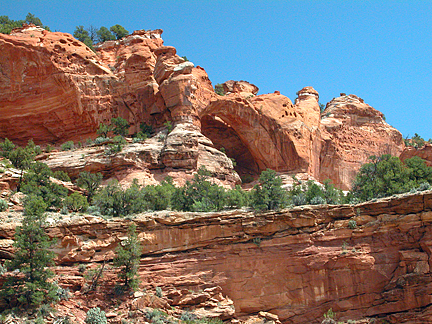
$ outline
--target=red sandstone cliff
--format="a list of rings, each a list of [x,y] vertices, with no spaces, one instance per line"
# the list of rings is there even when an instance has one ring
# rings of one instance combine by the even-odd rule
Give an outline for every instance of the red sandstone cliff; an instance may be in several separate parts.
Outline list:
[[[93,137],[100,122],[106,122],[119,115],[132,123],[131,132],[137,131],[141,122],[153,125],[157,130],[169,119],[174,125],[174,131],[160,151],[157,165],[162,168],[195,170],[200,165],[211,165],[212,156],[218,156],[217,149],[224,148],[228,156],[236,160],[236,171],[242,176],[255,176],[268,167],[282,173],[307,173],[319,181],[329,178],[340,188],[348,189],[355,173],[368,156],[388,153],[399,155],[404,147],[401,134],[382,120],[383,115],[352,94],[331,100],[322,116],[318,105],[319,93],[310,86],[300,90],[294,104],[280,93],[257,95],[258,88],[244,81],[229,81],[224,84],[225,96],[216,95],[205,70],[177,56],[175,48],[163,45],[161,37],[162,30],[138,31],[118,41],[110,41],[97,46],[97,55],[69,34],[48,32],[38,27],[27,27],[15,31],[10,35],[0,35],[0,61],[2,72],[0,76],[0,137],[23,143],[32,138],[38,143],[59,142]],[[198,152],[211,152],[205,156]]]
[[[399,196],[353,206],[304,207],[255,215],[246,211],[233,211],[217,213],[179,213],[168,211],[139,215],[134,219],[143,248],[139,271],[141,279],[140,290],[147,288],[147,294],[160,286],[166,297],[156,307],[172,309],[167,304],[199,309],[218,308],[218,302],[210,303],[211,294],[208,288],[220,286],[224,296],[228,296],[214,315],[225,319],[265,311],[277,314],[283,323],[320,323],[323,315],[330,307],[337,315],[336,320],[358,320],[365,317],[385,319],[391,323],[428,323],[432,315],[432,271],[432,192],[420,194]],[[59,218],[51,214],[49,218],[53,224],[48,231],[50,236],[59,238],[56,245],[58,278],[60,285],[71,288],[73,296],[66,309],[62,304],[57,307],[71,314],[83,314],[86,307],[100,306],[109,310],[117,306],[108,301],[102,291],[113,291],[116,269],[108,268],[99,292],[89,299],[83,290],[85,280],[77,268],[78,263],[93,265],[104,260],[111,260],[116,246],[125,236],[130,220],[104,220],[98,217],[72,215]],[[0,226],[0,257],[10,258],[15,223],[3,222]],[[121,309],[125,315],[134,307],[140,298],[137,294],[129,308]],[[348,221],[356,221],[356,228],[348,227]],[[149,301],[141,300],[142,305],[148,306]]]

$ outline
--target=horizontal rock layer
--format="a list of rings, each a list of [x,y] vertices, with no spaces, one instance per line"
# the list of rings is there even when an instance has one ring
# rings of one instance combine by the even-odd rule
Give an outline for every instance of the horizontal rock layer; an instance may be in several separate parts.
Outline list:
[[[265,310],[275,314],[285,323],[320,323],[323,314],[331,307],[339,320],[356,319],[364,317],[385,317],[393,323],[412,323],[412,319],[421,322],[430,316],[432,297],[431,255],[432,249],[432,192],[427,192],[352,206],[348,205],[298,208],[260,214],[244,211],[233,211],[217,213],[179,213],[167,211],[141,215],[134,219],[143,248],[140,266],[141,288],[159,286],[166,290],[175,288],[197,290],[220,285],[224,293],[233,300],[237,316]],[[86,216],[72,221],[64,221],[48,229],[49,235],[59,239],[55,251],[58,255],[57,263],[62,265],[96,262],[112,259],[116,245],[125,237],[130,220],[105,221],[96,217]],[[8,257],[14,230],[13,225],[3,224],[0,228],[0,255]]]

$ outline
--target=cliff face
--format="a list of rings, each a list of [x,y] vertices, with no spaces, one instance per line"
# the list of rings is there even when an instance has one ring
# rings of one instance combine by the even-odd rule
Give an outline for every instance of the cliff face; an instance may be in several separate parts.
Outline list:
[[[368,157],[373,155],[378,156],[385,154],[390,154],[394,156],[399,156],[404,149],[403,139],[400,132],[386,123],[383,114],[367,104],[360,98],[354,95],[349,95],[341,94],[341,96],[330,101],[327,105],[322,115],[321,124],[323,131],[323,147],[320,153],[320,163],[319,180],[323,181],[328,178],[332,179],[335,184],[344,189],[348,189],[359,168],[363,163],[368,162]]]
[[[114,75],[100,62],[96,54],[69,34],[61,33],[52,33],[36,27],[30,27],[12,34],[0,36],[0,65],[1,69],[0,80],[0,137],[8,137],[18,142],[23,143],[32,138],[39,142],[46,142],[70,138],[78,138],[93,133],[98,121],[108,117],[111,104],[110,85],[115,79]]]
[[[121,40],[106,42],[96,47],[97,55],[69,34],[48,32],[38,27],[28,27],[16,30],[10,35],[0,35],[1,64],[0,87],[0,138],[6,137],[21,144],[32,138],[38,143],[61,142],[68,140],[82,140],[94,136],[100,122],[107,122],[113,117],[121,116],[129,121],[132,133],[139,130],[139,125],[144,122],[159,130],[167,120],[180,130],[171,136],[160,153],[160,165],[166,168],[194,170],[202,164],[210,166],[211,158],[198,154],[199,144],[196,139],[205,134],[206,152],[224,148],[228,156],[237,160],[236,171],[242,176],[256,176],[263,170],[270,168],[282,173],[307,173],[319,181],[329,178],[342,189],[348,189],[354,175],[368,156],[388,153],[399,155],[403,148],[402,135],[383,121],[381,114],[354,95],[339,97],[330,102],[322,116],[318,105],[319,93],[310,86],[300,90],[294,104],[279,92],[257,96],[258,88],[244,81],[228,81],[223,86],[225,96],[217,96],[204,69],[179,57],[174,47],[164,46],[161,38],[162,30],[148,31],[137,31]]]
[[[234,302],[236,317],[264,310],[278,315],[283,323],[320,323],[323,315],[331,307],[337,315],[337,320],[356,320],[366,317],[382,318],[394,323],[427,323],[432,313],[432,271],[432,192],[403,196],[352,206],[307,207],[255,215],[251,212],[239,211],[203,214],[164,212],[141,215],[134,219],[143,248],[139,271],[141,280],[140,289],[160,287],[166,292],[174,290],[197,291],[217,286]],[[65,219],[50,227],[48,231],[50,236],[59,238],[54,251],[59,255],[57,260],[60,283],[70,287],[78,298],[84,281],[74,264],[99,262],[112,259],[116,245],[125,237],[129,220],[106,221],[92,216]],[[10,256],[14,225],[3,223],[0,227],[0,256]],[[115,270],[108,269],[106,283],[100,284],[111,286]]]

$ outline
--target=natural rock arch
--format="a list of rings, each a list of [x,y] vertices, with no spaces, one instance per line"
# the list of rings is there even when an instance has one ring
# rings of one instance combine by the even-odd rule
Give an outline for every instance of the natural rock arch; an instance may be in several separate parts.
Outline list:
[[[300,171],[307,170],[308,164],[307,160],[300,157],[293,142],[290,137],[290,134],[281,127],[280,120],[278,122],[272,115],[264,114],[258,107],[262,107],[262,98],[258,97],[248,100],[236,95],[231,95],[211,102],[207,107],[200,112],[199,116],[201,120],[203,134],[213,140],[216,146],[230,146],[231,142],[225,144],[221,140],[227,135],[208,130],[212,127],[235,134],[244,146],[241,150],[245,152],[244,156],[244,161],[236,161],[243,164],[240,169],[245,169],[251,171],[259,172],[268,168],[278,171]],[[302,137],[301,131],[297,134]],[[252,157],[253,161],[247,159]],[[221,125],[225,125],[225,130]],[[227,152],[231,158],[230,152]]]

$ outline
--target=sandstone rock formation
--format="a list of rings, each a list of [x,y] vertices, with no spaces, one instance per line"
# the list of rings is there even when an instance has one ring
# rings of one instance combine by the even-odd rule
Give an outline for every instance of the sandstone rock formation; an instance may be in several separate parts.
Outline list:
[[[246,81],[238,81],[231,80],[227,81],[222,84],[223,88],[225,94],[234,93],[238,93],[242,95],[244,98],[249,97],[252,95],[257,95],[259,88],[256,86]]]
[[[111,97],[109,90],[112,83],[116,78],[107,67],[100,62],[97,55],[82,43],[73,38],[70,34],[46,31],[41,28],[32,26],[15,31],[10,35],[0,34],[0,64],[1,68],[0,81],[0,138],[8,137],[22,144],[33,138],[37,143],[82,138],[93,133],[99,122],[110,117]]]
[[[403,161],[412,157],[417,156],[425,160],[428,166],[432,166],[432,144],[427,143],[421,148],[410,147],[406,147],[402,153],[401,152],[400,159]]]
[[[125,146],[120,153],[113,154],[107,154],[107,149],[102,145],[83,148],[72,151],[53,152],[40,158],[54,171],[65,171],[72,180],[78,179],[79,173],[85,171],[93,173],[101,172],[105,179],[116,179],[126,186],[131,183],[134,178],[141,184],[148,185],[160,182],[167,176],[171,176],[176,184],[182,185],[188,180],[192,178],[192,172],[204,166],[210,171],[216,183],[230,187],[242,181],[234,171],[232,161],[223,153],[215,149],[209,139],[202,135],[196,126],[186,123],[178,123],[170,133],[164,130],[143,142],[131,143]]]
[[[221,291],[226,301],[220,304],[219,316],[229,318],[230,299],[233,303],[236,317],[266,311],[276,314],[283,323],[320,323],[323,315],[330,307],[337,315],[337,320],[355,320],[367,317],[385,319],[392,323],[427,323],[432,315],[431,301],[432,289],[432,193],[428,191],[420,194],[399,196],[353,206],[304,207],[256,215],[247,211],[234,211],[202,214],[172,212],[168,211],[139,215],[135,220],[143,248],[139,271],[142,280],[140,288],[151,291],[160,286],[169,305],[208,305],[191,308],[198,309],[218,305],[217,301],[211,302],[212,298]],[[106,220],[96,217],[75,215],[58,221],[48,229],[49,235],[58,238],[56,247],[59,283],[70,288],[76,298],[86,298],[80,293],[85,281],[77,269],[76,263],[86,263],[92,267],[97,262],[113,259],[115,247],[125,236],[130,220]],[[0,257],[10,258],[14,224],[4,222],[0,227]],[[101,289],[112,289],[114,285],[115,269],[107,269]],[[80,311],[80,307],[75,304],[68,312]],[[139,302],[149,306],[150,301],[143,297]],[[347,226],[351,220],[357,226]]]
[[[257,95],[259,88],[245,81],[228,81],[223,84],[226,96],[216,95],[205,70],[178,56],[174,47],[164,46],[161,38],[162,30],[138,31],[120,40],[106,42],[96,46],[97,55],[69,34],[48,32],[38,27],[27,27],[8,35],[0,35],[0,42],[2,74],[0,78],[0,138],[7,137],[22,144],[32,137],[38,143],[61,142],[95,137],[95,132],[100,122],[107,122],[113,117],[121,116],[129,121],[132,133],[138,131],[141,123],[150,124],[159,132],[167,120],[180,129],[193,129],[196,134],[201,132],[207,139],[199,135],[181,137],[190,133],[182,131],[169,136],[160,157],[163,165],[176,170],[190,170],[205,162],[211,168],[211,161],[196,153],[197,137],[207,147],[212,156],[219,155],[214,149],[224,148],[227,155],[236,161],[236,171],[244,178],[256,177],[263,170],[270,168],[285,174],[306,173],[320,181],[330,178],[339,188],[348,189],[356,172],[369,156],[387,153],[398,155],[404,147],[400,133],[382,120],[383,115],[354,95],[342,96],[331,101],[321,116],[318,92],[311,87],[301,88],[293,106],[290,99],[277,92],[271,94]],[[189,152],[185,147],[196,147]],[[236,177],[232,171],[230,178]]]
[[[345,189],[349,188],[353,179],[361,164],[368,162],[368,157],[374,155],[379,156],[385,154],[390,154],[394,156],[399,156],[405,147],[403,141],[401,133],[386,123],[383,114],[367,104],[360,98],[354,95],[342,95],[341,97],[335,98],[327,104],[326,108],[322,115],[321,124],[324,132],[322,132],[323,142],[323,146],[320,155],[320,168],[318,180],[322,181],[329,177],[338,187]]]

